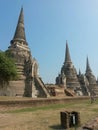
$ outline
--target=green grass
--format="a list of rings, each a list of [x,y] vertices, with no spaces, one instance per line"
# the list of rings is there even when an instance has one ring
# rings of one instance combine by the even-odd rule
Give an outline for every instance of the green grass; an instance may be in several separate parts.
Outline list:
[[[37,107],[30,107],[17,110],[13,110],[7,111],[5,112],[12,113],[16,113],[27,112],[31,112],[41,110],[45,111],[43,110],[53,110],[62,108],[66,107],[64,108],[72,106],[72,103],[69,104],[65,105],[67,104],[57,104],[45,106]]]
[[[4,118],[1,118],[1,120],[4,124],[5,125],[1,124],[0,128],[1,127],[5,130],[22,130],[20,129],[27,130],[44,130],[42,129],[49,130],[53,130],[53,128],[59,129],[60,127],[61,129],[60,118],[60,112],[63,111],[75,111],[80,112],[81,125],[85,124],[86,123],[97,116],[98,116],[98,99],[92,104],[90,103],[90,99],[83,100],[79,99],[81,100],[65,101],[65,103],[57,104],[52,104],[41,106],[25,106],[25,108],[24,108],[21,106],[18,107],[18,105],[14,110],[14,107],[8,107],[5,111],[1,110],[1,115],[6,117],[7,118],[8,118],[8,122],[9,123],[5,123],[5,119]],[[12,118],[13,116],[13,125],[14,126],[10,125],[12,122],[10,122]],[[68,130],[74,130],[74,128],[72,128]],[[4,119],[4,123],[2,120]],[[7,129],[8,128],[10,129]],[[7,122],[7,120],[6,121]]]
[[[43,110],[55,110],[63,108],[68,109],[72,108],[75,109],[81,109],[83,106],[88,107],[89,110],[89,107],[93,104],[90,104],[89,100],[82,100],[84,101],[79,102],[81,101],[76,101],[75,103],[72,101],[69,102],[64,104],[65,103],[61,104],[56,104],[48,105],[37,107],[30,107],[17,110],[13,110],[7,111],[5,112],[12,113],[17,113],[28,112],[32,112],[41,110],[45,111]]]

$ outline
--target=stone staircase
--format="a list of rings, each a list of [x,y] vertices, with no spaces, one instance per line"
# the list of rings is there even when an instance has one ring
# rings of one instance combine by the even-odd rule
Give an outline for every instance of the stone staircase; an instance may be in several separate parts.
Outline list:
[[[38,93],[38,97],[50,97],[50,95],[45,85],[41,79],[41,78],[36,76],[34,79],[36,88],[37,89],[39,94]]]
[[[64,90],[67,97],[68,96],[75,96],[76,95],[74,91],[70,89],[68,89],[68,88]]]

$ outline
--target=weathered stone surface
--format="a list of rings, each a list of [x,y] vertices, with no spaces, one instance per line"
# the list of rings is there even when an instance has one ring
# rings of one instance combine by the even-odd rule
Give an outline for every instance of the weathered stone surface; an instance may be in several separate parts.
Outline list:
[[[56,79],[56,84],[63,84],[65,88],[65,89],[70,88],[74,90],[78,90],[79,92],[80,87],[80,83],[79,83],[76,70],[71,60],[70,54],[69,51],[68,44],[66,41],[66,46],[65,59],[64,63],[61,69],[61,72]]]
[[[39,67],[37,62],[35,58],[32,57],[31,52],[28,46],[28,44],[26,40],[24,24],[24,20],[23,9],[22,7],[21,9],[17,25],[14,36],[10,43],[10,46],[8,48],[8,52],[9,50],[12,57],[15,61],[15,62],[17,69],[18,77],[19,77],[17,81],[11,81],[9,85],[9,95],[16,96],[20,96],[37,97],[48,97],[49,95],[49,94],[43,82],[41,82],[38,72],[38,67]],[[37,83],[36,81],[37,79]]]
[[[78,95],[98,95],[98,84],[95,77],[92,72],[92,71],[90,67],[88,57],[87,59],[86,68],[86,72],[85,74],[81,74],[80,70],[79,69],[79,74],[77,74],[77,72],[71,60],[70,54],[69,51],[68,44],[66,41],[66,46],[65,59],[64,63],[61,69],[61,73],[56,77],[56,84],[59,85],[63,85],[67,93],[67,89],[69,88],[73,90]],[[72,95],[71,93],[68,95]]]
[[[98,87],[96,79],[92,72],[91,68],[90,67],[88,57],[87,58],[86,71],[85,75],[89,83],[88,90],[89,88],[90,95],[98,95]],[[97,91],[96,92],[96,90],[97,90]]]
[[[84,129],[89,130],[98,130],[98,117],[94,118],[96,119],[93,119],[85,124],[83,127],[83,130],[86,130]]]

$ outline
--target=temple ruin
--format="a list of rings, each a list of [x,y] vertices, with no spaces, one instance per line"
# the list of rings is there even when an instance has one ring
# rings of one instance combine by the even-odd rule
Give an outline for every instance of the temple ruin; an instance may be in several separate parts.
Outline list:
[[[32,57],[32,55],[27,42],[25,33],[24,20],[23,8],[21,8],[21,9],[18,21],[15,32],[14,36],[10,43],[10,46],[9,46],[7,51],[9,51],[11,55],[11,57],[15,60],[16,68],[17,66],[18,79],[13,81],[10,81],[9,87],[1,91],[0,90],[0,95],[13,96],[18,96],[35,97],[48,97],[50,96],[48,91],[44,84],[44,83],[39,75],[38,69],[39,67],[36,59]]]
[[[86,70],[85,74],[82,74],[79,69],[79,75],[77,72],[71,60],[70,54],[68,46],[68,42],[66,40],[66,45],[65,58],[63,66],[61,67],[61,71],[59,75],[56,78],[56,85],[59,85],[60,87],[62,84],[65,90],[65,93],[69,94],[73,92],[76,95],[84,96],[85,94],[85,96],[94,95],[98,95],[98,84],[94,75],[93,74],[91,69],[89,63],[88,57],[87,57]]]

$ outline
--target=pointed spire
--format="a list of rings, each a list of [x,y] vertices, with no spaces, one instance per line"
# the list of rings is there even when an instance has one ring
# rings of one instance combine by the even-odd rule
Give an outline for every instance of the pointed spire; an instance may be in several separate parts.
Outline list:
[[[90,67],[88,57],[87,58],[86,69],[86,74],[88,72],[92,72],[91,68]]]
[[[23,11],[23,7],[21,7],[21,9],[18,21],[15,33],[12,41],[16,41],[16,40],[25,42],[27,45],[26,40],[25,32],[24,23],[24,18]]]
[[[81,72],[79,68],[79,76],[81,76]]]
[[[63,63],[67,63],[70,62],[71,64],[71,60],[69,51],[67,39],[66,41],[66,47],[65,58],[65,62]]]

